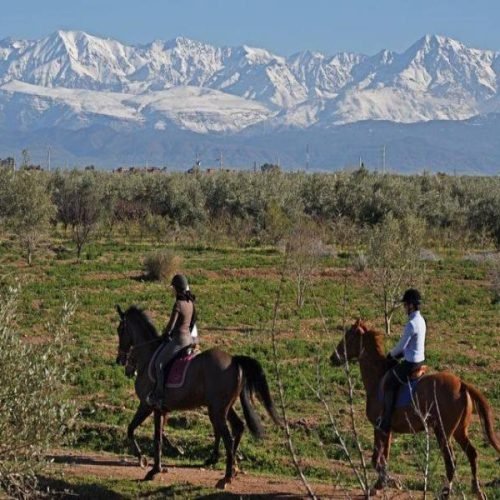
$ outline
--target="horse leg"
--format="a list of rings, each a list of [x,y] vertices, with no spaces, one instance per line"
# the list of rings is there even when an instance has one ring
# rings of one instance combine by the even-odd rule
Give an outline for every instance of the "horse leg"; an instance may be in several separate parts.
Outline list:
[[[142,403],[141,403],[138,408],[133,418],[128,427],[127,432],[127,437],[129,441],[133,444],[135,450],[133,451],[134,455],[138,458],[140,467],[147,467],[147,459],[142,453],[142,451],[137,442],[134,435],[135,429],[141,425],[144,421],[152,412],[152,408]]]
[[[238,447],[244,430],[244,423],[234,410],[234,408],[230,408],[228,415],[229,422],[234,440],[233,445],[233,455],[234,465],[237,472]]]
[[[213,426],[215,434],[219,434],[223,440],[226,452],[226,470],[224,478],[223,478],[217,482],[216,487],[220,489],[225,489],[226,485],[229,484],[234,476],[234,467],[233,450],[234,442],[230,432],[226,421],[227,415],[227,410],[222,410],[214,411],[213,409],[209,409],[209,416]]]
[[[390,433],[388,434],[376,429],[374,433],[374,449],[372,457],[372,464],[378,474],[378,478],[372,489],[379,490],[387,486],[390,479],[387,472],[387,467],[390,448],[391,437]]]
[[[166,449],[170,449],[174,451],[175,454],[179,456],[183,456],[185,452],[184,453],[184,449],[180,446],[176,445],[168,436],[165,432],[164,429],[167,423],[167,415],[165,414],[163,415],[162,430],[162,441]]]
[[[435,435],[442,453],[444,459],[447,479],[448,484],[442,488],[439,499],[445,499],[449,498],[451,492],[453,479],[455,470],[455,462],[451,445],[449,438],[445,433],[439,426],[434,429]]]
[[[163,419],[161,411],[157,410],[154,410],[154,464],[151,470],[147,474],[143,480],[152,480],[156,474],[160,473],[162,469],[161,466],[162,435],[162,421]]]
[[[481,500],[487,497],[482,493],[477,473],[477,459],[478,455],[476,449],[472,444],[467,434],[467,429],[464,425],[459,425],[454,434],[454,437],[466,455],[469,461],[471,469],[472,477],[472,490],[477,496]]]
[[[220,450],[219,452],[220,445],[220,441],[221,437],[220,435],[214,427],[214,433],[215,435],[214,442],[211,454],[205,461],[204,464],[208,466],[217,464],[218,461],[220,457]]]

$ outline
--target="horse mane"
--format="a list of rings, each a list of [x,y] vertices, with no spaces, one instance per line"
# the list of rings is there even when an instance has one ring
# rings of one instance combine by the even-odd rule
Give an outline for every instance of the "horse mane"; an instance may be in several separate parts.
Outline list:
[[[384,342],[385,336],[384,332],[379,330],[373,329],[368,329],[366,332],[367,336],[368,335],[373,339],[373,343],[376,351],[381,354],[385,355],[385,349]]]
[[[137,322],[141,322],[144,326],[148,336],[152,338],[159,338],[158,332],[146,313],[142,309],[135,305],[131,305],[125,314],[129,320],[136,320]]]
[[[365,342],[370,343],[375,352],[384,356],[385,356],[385,347],[384,345],[385,335],[382,331],[372,328],[365,322],[360,319],[356,322],[355,327],[356,328],[363,332]]]

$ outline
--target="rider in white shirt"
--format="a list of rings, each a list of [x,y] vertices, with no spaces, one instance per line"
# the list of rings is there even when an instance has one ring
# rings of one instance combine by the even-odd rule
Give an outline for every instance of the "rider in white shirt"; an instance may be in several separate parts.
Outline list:
[[[410,375],[421,366],[425,358],[425,347],[426,325],[425,321],[420,312],[421,296],[418,290],[414,289],[408,289],[404,294],[402,300],[409,320],[405,327],[402,335],[399,341],[387,356],[388,360],[396,360],[403,357],[403,361],[390,370],[385,380],[384,389],[384,397],[383,414],[377,425],[380,430],[386,433],[390,432],[392,414],[398,390],[401,385],[407,383]]]

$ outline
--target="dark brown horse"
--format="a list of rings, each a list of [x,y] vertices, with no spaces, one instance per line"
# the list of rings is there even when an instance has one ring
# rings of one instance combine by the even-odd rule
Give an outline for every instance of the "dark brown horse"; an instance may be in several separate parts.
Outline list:
[[[275,423],[280,424],[269,390],[266,378],[261,366],[255,359],[244,356],[232,356],[217,349],[210,349],[195,357],[189,366],[183,387],[167,390],[164,411],[154,410],[154,465],[144,479],[151,479],[161,471],[162,426],[167,413],[174,410],[186,410],[206,406],[214,431],[216,445],[213,452],[217,451],[219,442],[222,437],[226,452],[226,475],[217,483],[217,487],[222,488],[233,479],[235,472],[235,458],[238,446],[244,430],[244,423],[232,408],[239,396],[247,426],[255,437],[263,436],[263,428],[259,418],[251,403],[251,395],[256,394]],[[152,411],[145,401],[153,386],[148,374],[148,366],[155,351],[161,341],[156,330],[143,311],[132,305],[125,313],[117,306],[120,319],[118,330],[119,341],[117,363],[126,365],[128,357],[133,354],[137,369],[135,388],[141,404],[129,428],[129,437],[135,442],[130,428],[135,429]],[[227,420],[231,428],[232,433],[228,429]]]
[[[484,427],[486,435],[491,445],[500,453],[500,443],[493,428],[494,420],[492,409],[483,395],[473,386],[464,382],[457,376],[447,372],[440,372],[426,375],[419,381],[413,399],[414,403],[394,411],[391,424],[392,431],[398,433],[412,433],[424,431],[426,426],[435,434],[444,458],[448,483],[442,490],[441,497],[446,498],[450,492],[455,469],[454,458],[450,442],[451,436],[457,441],[467,456],[472,472],[472,488],[479,498],[486,498],[481,491],[477,473],[477,452],[468,437],[468,428],[472,419],[473,407],[476,407]],[[384,354],[384,333],[369,328],[363,321],[358,320],[345,334],[330,359],[332,364],[336,366],[342,365],[348,360],[359,360],[361,375],[366,392],[366,414],[371,423],[375,424],[382,411],[382,404],[379,400],[378,393],[381,380],[390,366]],[[389,455],[391,437],[375,430],[372,463],[379,475],[375,488],[380,490],[387,482],[388,478],[386,468]]]

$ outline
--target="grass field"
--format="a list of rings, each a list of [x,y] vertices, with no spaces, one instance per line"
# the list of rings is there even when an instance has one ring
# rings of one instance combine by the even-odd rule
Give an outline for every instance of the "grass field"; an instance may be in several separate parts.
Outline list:
[[[71,245],[60,235],[53,238],[52,247],[59,247],[56,254],[47,247],[30,268],[26,265],[10,239],[0,242],[0,263],[4,282],[20,281],[22,289],[16,326],[28,339],[49,340],[46,323],[53,319],[66,300],[77,300],[78,308],[72,325],[75,374],[74,393],[80,417],[73,449],[126,454],[125,431],[137,405],[132,382],[115,363],[117,340],[115,303],[125,307],[136,304],[146,309],[159,329],[165,326],[172,300],[165,284],[142,280],[141,262],[146,253],[163,247],[150,241],[113,239],[96,242],[85,249],[82,262],[76,262]],[[277,329],[279,364],[285,391],[287,413],[292,425],[293,439],[308,479],[336,483],[347,489],[357,487],[355,478],[334,435],[326,413],[309,388],[307,381],[314,383],[318,369],[324,377],[324,390],[338,424],[354,453],[354,442],[349,432],[347,381],[342,369],[330,367],[327,360],[341,336],[342,325],[360,316],[382,329],[383,314],[373,292],[374,283],[370,271],[355,272],[350,265],[350,250],[322,257],[303,309],[295,307],[295,284],[288,278],[284,285]],[[218,346],[234,354],[246,354],[257,358],[263,365],[276,401],[278,395],[272,355],[271,326],[283,255],[274,248],[227,248],[181,245],[172,248],[182,259],[182,271],[187,274],[198,300],[199,328],[203,348]],[[498,416],[500,412],[500,306],[492,304],[487,259],[468,259],[450,249],[434,249],[440,259],[426,262],[423,312],[428,324],[427,355],[431,368],[451,370],[483,390]],[[246,433],[240,446],[245,458],[241,466],[250,474],[295,475],[295,471],[285,445],[285,436],[266,419],[267,438],[257,443]],[[183,414],[172,413],[168,431],[174,441],[185,448],[184,458],[168,457],[168,462],[189,465],[200,464],[208,455],[213,435],[204,409]],[[391,469],[407,489],[422,488],[423,436],[397,436],[392,449]],[[61,487],[92,496],[92,488],[99,488],[111,498],[113,494],[130,497],[166,493],[165,485],[146,485],[130,481],[58,478]],[[489,498],[498,498],[499,463],[493,448],[484,444],[477,418],[470,433],[480,455],[480,476]],[[353,368],[356,421],[367,462],[371,453],[371,427],[364,418],[364,394],[357,366]],[[469,496],[470,471],[463,452],[457,450],[458,470],[455,488]],[[444,465],[432,441],[431,488],[437,492],[442,482]],[[152,422],[147,422],[138,432],[142,446],[151,454]],[[188,491],[186,487],[173,484],[168,493],[186,497],[209,494],[211,490]],[[395,343],[405,319],[400,311],[394,318],[394,334],[385,345]]]

